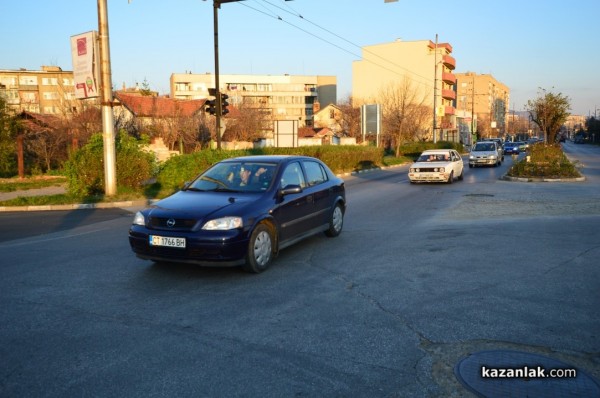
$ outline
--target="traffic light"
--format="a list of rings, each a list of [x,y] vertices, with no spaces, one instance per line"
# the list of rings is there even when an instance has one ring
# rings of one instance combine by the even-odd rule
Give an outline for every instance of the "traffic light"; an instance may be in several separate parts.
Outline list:
[[[214,100],[207,100],[205,103],[205,111],[211,114],[211,115],[215,115],[216,113],[216,100],[212,99]]]
[[[230,97],[226,94],[222,94],[222,93],[220,94],[221,98],[221,114],[224,115],[228,113],[229,113],[229,111],[227,107],[229,106],[229,104],[226,100]]]

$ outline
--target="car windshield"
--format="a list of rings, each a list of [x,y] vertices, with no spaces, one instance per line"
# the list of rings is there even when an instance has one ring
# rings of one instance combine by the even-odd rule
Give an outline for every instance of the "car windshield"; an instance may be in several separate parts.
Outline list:
[[[264,192],[269,188],[272,182],[276,166],[274,163],[239,161],[229,161],[216,164],[202,174],[187,187],[186,190],[195,191],[245,192]]]
[[[477,143],[474,148],[474,151],[493,151],[495,150],[495,146],[494,143]]]
[[[424,153],[420,155],[420,157],[416,160],[419,162],[434,162],[445,161],[449,161],[450,157],[449,154],[437,153],[433,154],[429,153]]]

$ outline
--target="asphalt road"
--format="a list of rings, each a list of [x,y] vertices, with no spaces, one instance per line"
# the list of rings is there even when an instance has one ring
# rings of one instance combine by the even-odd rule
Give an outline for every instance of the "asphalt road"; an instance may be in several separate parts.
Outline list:
[[[347,177],[348,206],[343,233],[337,238],[314,237],[282,251],[270,270],[254,276],[237,269],[202,268],[184,265],[158,265],[134,258],[126,240],[131,211],[81,210],[60,214],[29,213],[23,222],[33,231],[42,220],[56,219],[41,235],[21,233],[0,243],[0,396],[21,397],[108,396],[279,397],[304,396],[432,397],[473,396],[456,379],[453,368],[469,354],[486,350],[514,350],[550,356],[600,379],[600,280],[598,230],[600,219],[600,149],[568,144],[565,148],[584,163],[584,183],[517,183],[498,180],[510,165],[509,159],[499,168],[467,169],[464,181],[451,184],[409,185],[405,166]],[[0,230],[17,229],[4,218]]]

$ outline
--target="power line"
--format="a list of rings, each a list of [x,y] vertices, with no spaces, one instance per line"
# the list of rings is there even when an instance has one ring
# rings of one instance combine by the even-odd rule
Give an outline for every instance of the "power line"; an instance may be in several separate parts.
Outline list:
[[[339,35],[309,20],[299,13],[295,11],[289,11],[267,0],[262,0],[262,3],[265,3],[275,8],[300,19],[349,44],[354,47],[361,49],[365,53],[369,54],[386,62],[399,69],[406,71],[408,73],[401,73],[382,64],[366,58],[363,61],[373,64],[394,74],[400,76],[407,77],[415,83],[426,86],[427,88],[432,89],[433,85],[430,78],[421,75],[389,60],[367,49],[362,47]],[[257,12],[265,15],[269,17],[283,22],[303,32],[362,60],[362,56],[351,51],[339,45],[334,43],[284,19],[279,15],[270,10],[265,6],[263,7],[272,13],[267,13],[250,6],[245,2],[240,2],[240,4]],[[414,79],[409,75],[413,75],[416,77],[424,80],[425,82]],[[291,9],[286,1],[286,6]]]

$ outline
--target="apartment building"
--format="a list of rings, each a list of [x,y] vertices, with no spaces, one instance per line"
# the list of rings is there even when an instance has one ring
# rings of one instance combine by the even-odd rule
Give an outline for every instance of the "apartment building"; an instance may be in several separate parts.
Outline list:
[[[5,98],[8,106],[16,112],[26,111],[40,114],[62,116],[75,112],[81,107],[81,102],[75,99],[73,71],[63,71],[59,66],[42,66],[40,70],[29,70],[25,69],[13,70],[0,70],[0,95]]]
[[[266,113],[272,115],[272,120],[299,120],[299,126],[313,126],[313,114],[322,107],[336,103],[337,89],[337,80],[335,76],[268,75],[227,75],[219,74],[220,91],[229,96],[228,102],[234,107],[247,106],[260,108]],[[205,99],[210,97],[209,90],[215,87],[215,74],[200,74],[184,73],[171,75],[170,82],[171,97],[177,99]]]
[[[457,110],[459,114],[465,115],[464,122],[471,132],[478,131],[480,138],[495,137],[504,137],[508,132],[507,125],[510,102],[510,91],[508,87],[494,78],[491,74],[477,74],[473,72],[456,73],[457,99]]]
[[[451,56],[452,46],[448,43],[435,43],[430,40],[404,41],[399,39],[393,42],[362,47],[362,59],[353,62],[352,69],[352,95],[355,105],[381,103],[389,88],[398,87],[407,87],[419,98],[425,98],[425,104],[431,108],[432,115],[431,123],[428,127],[431,132],[435,128],[437,138],[448,140],[458,141],[457,127],[455,115],[456,105],[456,78],[453,72],[456,66],[456,60]]]

